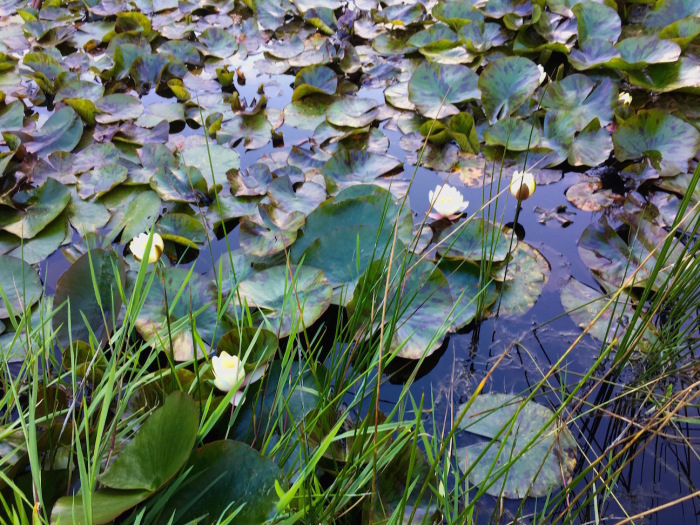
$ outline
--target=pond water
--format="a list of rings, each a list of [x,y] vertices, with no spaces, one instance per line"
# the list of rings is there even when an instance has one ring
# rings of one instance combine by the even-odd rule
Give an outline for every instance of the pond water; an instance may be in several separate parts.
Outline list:
[[[13,34],[0,52],[18,57],[24,52],[22,77],[5,74],[6,101],[0,106],[0,122],[30,147],[25,152],[3,140],[3,153],[18,154],[4,175],[1,223],[3,252],[18,256],[15,242],[23,233],[12,226],[25,220],[25,227],[34,227],[26,219],[41,196],[31,190],[33,169],[45,174],[36,178],[42,186],[48,178],[77,190],[66,202],[106,203],[107,217],[96,229],[114,241],[132,276],[139,267],[127,247],[131,231],[126,209],[135,214],[134,223],[149,226],[156,219],[177,213],[192,216],[211,235],[213,219],[211,199],[182,199],[184,192],[173,198],[167,184],[155,181],[155,170],[167,166],[175,172],[188,148],[205,155],[197,105],[201,104],[204,117],[219,115],[221,128],[216,129],[211,137],[237,153],[238,161],[220,157],[221,150],[214,151],[215,170],[237,164],[239,173],[223,183],[221,198],[250,208],[249,197],[263,197],[271,181],[254,172],[260,162],[267,163],[276,178],[286,173],[296,182],[292,191],[325,177],[321,200],[336,198],[345,177],[359,185],[352,170],[363,171],[362,162],[350,166],[350,172],[327,173],[325,162],[342,153],[341,146],[395,158],[402,167],[386,169],[391,178],[365,175],[364,182],[387,188],[390,179],[398,192],[412,181],[408,194],[413,223],[419,225],[430,208],[429,192],[447,180],[471,203],[457,223],[477,212],[492,188],[476,183],[473,173],[506,162],[501,190],[507,187],[514,169],[522,168],[525,150],[532,150],[527,163],[538,181],[534,196],[522,202],[517,225],[525,232],[518,236],[543,256],[550,272],[521,315],[511,313],[468,323],[446,336],[441,345],[421,366],[417,379],[409,387],[414,398],[432,399],[431,418],[448,421],[490,372],[482,393],[527,394],[578,339],[583,324],[562,305],[565,290],[573,280],[594,290],[598,297],[622,285],[620,266],[625,260],[608,260],[609,265],[581,254],[582,237],[601,233],[583,248],[600,259],[611,256],[603,245],[634,244],[629,228],[638,228],[637,235],[653,244],[663,241],[698,159],[699,86],[697,44],[687,43],[673,60],[646,55],[647,51],[624,52],[623,58],[602,59],[587,47],[555,33],[554,28],[580,38],[594,27],[600,4],[586,2],[572,14],[574,3],[547,2],[550,32],[536,28],[539,35],[551,44],[546,53],[525,37],[529,23],[517,32],[519,45],[539,51],[528,62],[508,62],[501,50],[483,55],[488,25],[479,13],[484,6],[478,2],[468,16],[478,17],[459,26],[466,48],[445,43],[457,35],[452,22],[467,16],[451,1],[450,24],[431,20],[423,4],[384,3],[411,33],[400,34],[393,25],[363,16],[375,2],[357,2],[355,11],[339,7],[334,11],[302,2],[304,15],[319,28],[334,19],[336,25],[325,37],[300,19],[272,16],[276,13],[268,1],[253,3],[280,27],[255,27],[252,11],[203,1],[198,9],[184,2],[179,6],[147,11],[157,34],[139,18],[130,18],[109,1],[91,5],[92,14],[75,22],[86,24],[77,41],[90,48],[88,34],[107,39],[107,31],[116,32],[109,47],[93,42],[104,53],[68,52],[77,49],[73,42],[49,31],[70,18],[71,8],[59,7],[41,17],[33,11],[22,11],[26,23],[37,22],[18,32],[17,7],[1,7],[0,20]],[[635,457],[623,465],[614,489],[597,512],[611,523],[693,494],[700,485],[698,402],[691,402],[678,416],[688,418],[666,436],[645,436],[628,453]],[[595,410],[575,420],[571,428],[582,452],[579,457],[598,458],[611,444],[638,429],[627,422],[649,418],[649,403],[641,408],[622,397],[618,403],[609,401],[644,370],[645,355],[637,352],[613,384],[593,387],[593,381],[580,411]],[[300,210],[305,219],[320,203],[308,208],[294,203],[275,224],[275,209],[230,213],[228,224],[236,224],[226,239],[212,237],[211,252],[201,238],[196,258],[180,265],[206,276],[230,247],[256,256],[260,265],[282,252],[277,238],[259,246],[249,233],[242,233],[239,218],[262,237],[271,231],[283,237],[301,228],[288,227]],[[594,366],[604,343],[586,334],[549,379],[536,400],[557,409],[563,397]],[[59,281],[85,249],[73,215],[53,215],[50,223],[63,220],[67,235],[56,243],[52,254],[29,261],[37,267],[47,298],[61,290]],[[123,54],[144,53],[143,46],[174,44],[166,49],[181,60],[168,62],[177,75],[162,67],[157,77],[158,90],[137,75],[148,78],[154,65],[144,59],[138,67],[107,73],[115,62],[115,48]],[[503,2],[503,14],[497,14],[494,0],[485,9],[491,20],[491,42],[511,42],[524,20],[534,17],[530,2]],[[693,70],[690,81],[684,75],[682,88],[691,95],[675,93],[662,79],[621,74],[632,64],[664,68],[669,63]],[[697,496],[655,512],[637,523],[699,523],[700,504]],[[388,412],[399,397],[415,363],[407,358],[388,371],[389,381],[381,390],[382,407]],[[447,133],[446,140],[429,143],[428,160],[434,170],[415,164],[429,117],[440,117],[435,133]],[[118,143],[117,162],[96,155],[96,166],[77,153],[94,143]],[[507,192],[493,204],[499,225],[513,222],[517,203]],[[55,54],[70,58],[68,69],[79,74],[50,112],[47,108],[59,94],[61,67]],[[193,230],[163,229],[171,256],[181,253],[186,241],[172,239],[186,236]],[[50,142],[51,121],[62,110],[72,112],[54,131],[70,147],[31,146]],[[535,83],[518,104],[513,93],[501,94],[498,82],[511,83],[513,92],[522,89],[519,81]],[[477,88],[477,73],[481,95],[455,97],[439,81],[452,77],[454,92]],[[578,523],[595,522],[594,504],[579,502]],[[144,207],[129,208],[128,201],[139,192],[156,197],[142,205],[157,210],[141,214]],[[479,523],[493,522],[491,496],[479,502]],[[218,65],[234,73],[232,84],[221,89],[214,73]],[[3,119],[16,99],[25,104],[19,117],[20,126]],[[518,499],[505,499],[502,511],[504,523],[518,512]],[[598,28],[610,48],[620,37],[620,28]],[[342,224],[324,234],[331,243],[344,244]],[[618,92],[633,87],[634,105],[618,103]],[[629,27],[657,28],[630,11]],[[88,182],[87,175],[107,165],[124,167],[123,177],[115,171],[101,172]],[[355,25],[355,34],[349,38],[343,26],[357,20],[376,20],[368,25]],[[674,14],[670,23],[685,19],[672,0],[661,2]],[[287,165],[287,157],[296,146],[308,156]],[[145,156],[145,143],[166,145],[168,149]],[[76,159],[90,168],[84,172],[71,173],[70,163]],[[538,80],[538,55],[544,59],[547,80]],[[106,93],[129,93],[133,98],[106,101]],[[432,223],[437,235],[451,224],[445,218]],[[537,502],[529,499],[522,513],[527,517],[537,510]],[[292,120],[288,112],[293,100],[304,106]],[[447,118],[466,114],[471,121],[466,127]],[[582,60],[599,61],[593,71],[577,66]],[[526,147],[503,148],[509,140],[525,140]],[[501,110],[486,102],[487,92],[501,101]],[[303,128],[303,121],[320,117],[319,127]],[[470,151],[466,142],[473,136],[482,151]],[[238,46],[251,41],[250,56],[238,51]],[[59,40],[52,52],[41,38]],[[52,92],[38,72],[50,79],[58,89]],[[46,223],[30,238],[40,238],[49,227]],[[582,55],[568,60],[561,47]],[[69,137],[74,124],[88,131]],[[236,92],[243,106],[239,107],[227,97]],[[634,252],[634,265],[650,251]],[[206,163],[196,157],[187,160],[201,168]],[[416,81],[394,93],[385,90]],[[203,225],[198,214],[202,205],[207,221]],[[480,56],[472,63],[459,53]],[[296,96],[305,85],[310,91],[305,97]],[[180,8],[193,19],[172,14]],[[264,108],[255,108],[255,101],[265,98]],[[178,89],[186,89],[180,101],[174,96]],[[79,102],[90,101],[94,115]],[[660,132],[644,119],[656,119]],[[55,241],[47,238],[38,253]],[[620,40],[633,39],[631,28]],[[344,101],[335,113],[327,108]],[[250,169],[250,181],[239,177]],[[161,117],[171,121],[166,132]],[[602,170],[590,159],[598,159],[603,163]],[[343,21],[341,13],[356,13]],[[108,87],[93,93],[96,84]],[[186,24],[198,24],[196,29],[185,29]],[[366,100],[366,107],[358,107],[358,100]],[[277,335],[286,337],[280,324]],[[112,197],[123,189],[125,197]],[[109,188],[99,186],[109,178]]]

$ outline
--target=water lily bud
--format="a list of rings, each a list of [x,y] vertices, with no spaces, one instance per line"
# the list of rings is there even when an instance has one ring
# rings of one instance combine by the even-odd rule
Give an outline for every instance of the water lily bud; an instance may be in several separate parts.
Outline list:
[[[429,193],[429,199],[432,210],[430,216],[436,218],[445,218],[454,219],[468,207],[468,201],[464,201],[463,195],[455,188],[446,184],[443,186],[437,185],[434,191],[432,189]]]
[[[623,106],[630,106],[631,102],[632,102],[632,98],[630,94],[626,92],[621,92],[618,97],[618,103]]]
[[[544,69],[542,65],[538,64],[537,66],[540,72],[539,82],[540,84],[544,82],[546,80],[547,76]]]
[[[515,171],[510,185],[510,191],[514,198],[519,199],[520,201],[528,199],[535,192],[536,184],[533,175],[528,171],[523,172]]]
[[[217,388],[223,392],[227,392],[234,388],[240,387],[246,376],[243,364],[237,356],[233,356],[224,351],[220,355],[212,357],[212,366],[215,378],[214,383]]]
[[[130,250],[138,261],[142,261],[144,257],[149,237],[148,233],[142,233],[132,240],[129,245]],[[158,234],[154,232],[150,252],[147,258],[149,263],[156,263],[164,251],[164,243],[162,237]]]

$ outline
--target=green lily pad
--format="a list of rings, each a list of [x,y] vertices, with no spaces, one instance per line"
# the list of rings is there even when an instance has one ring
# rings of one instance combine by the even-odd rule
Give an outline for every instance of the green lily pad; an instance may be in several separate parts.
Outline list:
[[[271,139],[271,134],[273,127],[268,120],[264,112],[259,112],[252,115],[238,115],[224,124],[221,129],[217,134],[217,139],[221,141],[237,141],[243,138],[243,145],[248,149],[257,149],[266,145]]]
[[[676,43],[684,50],[693,42],[700,33],[700,17],[696,16],[692,17],[688,17],[677,21],[661,30],[658,34],[659,38],[670,40]]]
[[[24,114],[24,106],[22,102],[17,100],[12,102],[0,110],[0,131],[4,132],[20,130],[23,126]]]
[[[614,60],[620,60],[621,54],[613,44],[607,40],[599,38],[591,38],[584,41],[579,44],[579,49],[574,49],[570,52],[569,61],[576,70],[582,71],[605,65]]]
[[[524,151],[536,147],[540,140],[540,134],[538,128],[527,122],[513,117],[500,120],[484,131],[484,139],[487,144],[502,146],[511,151]]]
[[[651,65],[642,70],[629,72],[629,80],[631,84],[641,87],[650,91],[662,93],[677,91],[687,92],[695,94],[700,94],[700,61],[690,57],[681,57],[678,61],[666,64],[657,64]]]
[[[382,271],[385,261],[379,260],[369,266],[355,288],[353,297],[346,307],[352,316],[360,304],[369,305],[363,299],[370,290],[373,300],[369,302],[373,305],[383,305],[387,300],[386,324],[396,315],[396,324],[390,346],[390,350],[400,357],[408,359],[420,359],[431,354],[441,346],[444,336],[450,325],[449,319],[454,305],[448,282],[443,274],[434,264],[427,261],[407,260],[404,278],[400,280],[400,270],[401,256],[399,256],[391,275],[389,295],[385,295],[386,274]],[[363,306],[363,313],[377,324],[381,323],[381,319],[376,318],[376,311],[370,312],[371,306]]]
[[[621,35],[621,20],[616,10],[602,3],[598,3],[593,1],[585,1],[572,6],[572,10],[576,16],[579,44],[593,38],[604,39],[614,44]]]
[[[284,107],[284,120],[286,125],[309,131],[313,131],[320,124],[326,120],[326,113],[329,106],[334,102],[335,98],[333,97],[321,95],[315,95],[312,97],[306,97],[292,102]]]
[[[24,213],[19,214],[18,220],[2,227],[3,229],[21,238],[30,239],[39,234],[42,230],[62,213],[70,201],[70,191],[62,184],[52,179],[48,179],[43,185],[35,191],[30,201],[30,205]]]
[[[277,483],[281,490],[286,490],[288,483],[283,473],[274,461],[265,457],[246,444],[228,440],[213,442],[195,450],[189,459],[185,468],[188,474],[181,486],[171,497],[162,514],[179,523],[204,520],[213,522],[235,515],[235,522],[242,525],[255,525],[266,522],[275,516],[278,498],[275,488]],[[202,493],[202,483],[207,479],[208,489]]]
[[[323,175],[339,186],[349,183],[370,183],[375,179],[397,169],[402,163],[396,158],[386,155],[358,150],[339,150],[325,163],[322,169]]]
[[[167,396],[162,406],[154,411],[145,421],[135,436],[119,454],[109,468],[98,477],[100,483],[110,488],[122,490],[141,490],[156,491],[174,477],[186,462],[194,446],[199,425],[199,414],[195,402],[186,393],[176,392]]]
[[[492,224],[481,219],[471,218],[467,223],[461,222],[454,223],[439,235],[437,250],[439,255],[450,258],[465,259],[469,261],[479,261],[483,259],[488,259],[494,262],[504,261],[507,255],[510,242],[510,237]],[[517,242],[512,245],[516,246]]]
[[[569,482],[576,466],[576,442],[572,434],[559,419],[549,422],[555,414],[550,409],[532,401],[526,402],[521,398],[505,394],[490,393],[477,396],[469,408],[464,405],[460,407],[459,413],[466,409],[466,414],[460,423],[459,428],[468,432],[493,441],[473,444],[457,450],[459,469],[467,470],[470,481],[476,485],[491,484],[484,490],[492,496],[519,499],[526,497],[544,497]],[[498,472],[516,456],[521,456],[504,472]],[[512,417],[515,422],[509,430]]]
[[[190,147],[183,150],[181,154],[182,161],[188,168],[193,167],[197,168],[204,177],[210,187],[216,184],[223,184],[226,179],[226,172],[231,169],[240,169],[240,157],[235,151],[222,145],[209,143],[209,145]],[[209,160],[211,154],[211,165]]]
[[[408,44],[417,48],[422,48],[428,46],[435,48],[438,47],[451,47],[457,43],[459,37],[456,32],[451,29],[446,25],[442,24],[435,24],[425,29],[420,31],[412,35],[407,41]]]
[[[47,155],[55,151],[72,151],[79,142],[83,132],[83,123],[72,108],[68,107],[63,107],[52,114],[40,129],[32,134],[33,141],[25,144],[25,149],[29,152],[42,156]]]
[[[127,121],[138,118],[142,114],[144,110],[142,103],[138,98],[130,95],[117,93],[108,95],[98,99],[95,103],[98,113],[95,117],[96,121],[101,124],[109,124],[122,121]]]
[[[242,360],[247,356],[245,360],[244,367],[246,374],[251,373],[258,368],[263,367],[269,363],[274,357],[279,347],[279,343],[277,337],[271,332],[265,329],[250,327],[243,327],[241,328],[234,328],[222,336],[218,344],[217,349],[218,354],[225,351],[230,355],[238,356]]]
[[[568,162],[573,166],[580,166],[582,165],[594,167],[600,165],[608,159],[613,149],[613,145],[611,135],[607,130],[601,127],[597,119],[589,124],[584,130],[575,137],[570,149],[568,157]]]
[[[156,170],[150,181],[150,186],[158,195],[162,199],[167,201],[196,203],[202,200],[207,191],[207,183],[202,174],[196,167],[183,167],[172,168],[167,166]]]
[[[476,319],[478,312],[479,293],[483,294],[482,300],[484,309],[494,303],[498,297],[495,285],[490,283],[486,288],[480,288],[480,269],[478,264],[467,260],[449,259],[443,258],[438,263],[438,268],[443,272],[450,286],[451,294],[455,304],[451,317],[451,331],[460,330]]]
[[[611,64],[622,69],[639,69],[652,64],[674,62],[680,57],[681,50],[679,45],[668,40],[662,40],[654,36],[639,36],[627,38],[619,42],[616,47],[620,54],[621,59],[614,59]]]
[[[130,491],[107,489],[101,489],[91,494],[90,499],[92,507],[91,511],[92,523],[98,525],[111,523],[122,514],[147,499],[153,492],[146,490],[128,490]],[[81,494],[70,497],[61,497],[55,504],[51,513],[51,523],[71,523],[77,525],[87,525],[84,516],[84,500]]]
[[[300,70],[295,77],[294,90],[292,97],[293,102],[303,98],[311,94],[317,94],[334,95],[337,89],[338,82],[337,76],[333,70],[326,66],[317,65],[307,67]]]
[[[0,258],[0,266],[4,269],[0,274],[0,289],[7,301],[0,296],[0,319],[8,319],[11,310],[14,316],[26,311],[41,298],[43,291],[41,281],[37,273],[29,264],[18,258],[3,254]]]
[[[52,254],[62,245],[70,243],[72,236],[72,232],[66,215],[62,215],[50,223],[38,234],[31,239],[23,241],[22,245],[9,252],[9,254],[14,256],[19,257],[29,264],[37,264],[43,261]]]
[[[660,110],[644,110],[622,123],[612,137],[616,159],[621,161],[638,159],[644,157],[650,158],[653,164],[658,164],[657,168],[661,177],[670,177],[687,171],[689,162],[700,148],[700,133],[692,126],[679,118]]]
[[[309,327],[323,314],[330,304],[332,293],[332,288],[322,271],[307,266],[291,267],[292,277],[287,266],[277,266],[250,275],[239,283],[238,291],[250,306],[254,306],[262,310],[266,326],[279,337],[287,337],[293,329],[298,330]]]
[[[203,354],[199,345],[195,346],[194,335],[191,329],[191,319],[196,323],[196,334],[205,345],[212,346],[228,329],[223,322],[218,319],[216,310],[217,294],[213,283],[201,275],[179,268],[159,269],[151,284],[135,323],[136,330],[158,350],[170,353],[170,344],[172,340],[172,350],[176,361],[189,361],[195,357],[195,347],[197,358]],[[165,292],[170,310],[170,327],[166,317]]]
[[[491,123],[509,116],[530,99],[540,83],[540,72],[535,63],[524,57],[504,57],[489,63],[478,78],[478,86],[481,93],[481,99],[486,115]]]
[[[121,234],[122,242],[127,242],[150,228],[154,218],[159,215],[161,207],[161,201],[156,193],[144,186],[127,186],[121,185],[104,196],[101,201],[113,215],[107,227],[114,239]]]
[[[226,59],[235,53],[239,47],[234,35],[224,29],[217,27],[208,27],[199,35],[198,40],[202,45],[199,50],[204,54],[223,59]]]
[[[501,281],[500,290],[500,296],[499,314],[505,316],[522,316],[533,306],[541,294],[551,272],[550,265],[541,253],[529,244],[521,242],[512,253],[512,257],[507,266],[507,275],[505,274],[506,264],[502,263],[492,269],[492,274],[497,274],[497,279]],[[495,313],[493,307],[491,312]]]
[[[436,64],[431,66],[428,62],[424,62],[416,68],[408,84],[409,99],[416,107],[421,114],[429,118],[436,119],[456,114],[460,112],[455,104],[478,98],[480,94],[477,84],[478,77],[471,69],[462,65],[442,65]]]
[[[473,21],[480,22],[484,22],[484,14],[471,4],[458,0],[447,0],[447,1],[436,4],[431,11],[432,16],[441,21],[453,27],[459,28]]]
[[[700,3],[695,0],[663,0],[655,3],[653,8],[648,12],[644,22],[647,27],[654,29],[662,29],[681,19],[700,15]]]
[[[155,230],[164,240],[168,240],[195,250],[199,250],[199,244],[206,242],[207,238],[206,230],[199,220],[195,217],[182,213],[169,213],[164,216],[156,223]]]
[[[626,331],[632,329],[629,323],[634,314],[635,309],[626,293],[621,294],[617,301],[611,304],[599,315],[610,299],[596,290],[572,278],[561,290],[561,302],[565,310],[577,326],[581,328],[586,328],[590,326],[588,332],[591,336],[607,345],[612,343],[623,336]],[[656,337],[651,328],[647,328],[642,339],[648,342]]]
[[[83,174],[79,177],[77,187],[78,195],[85,200],[94,196],[99,197],[107,193],[120,184],[126,181],[128,172],[127,168],[120,164],[112,164],[99,167]]]
[[[552,111],[569,113],[573,117],[576,131],[581,131],[593,120],[597,118],[601,126],[605,126],[612,122],[615,108],[617,104],[618,88],[607,78],[598,84],[581,74],[572,74],[559,81],[550,83],[542,99],[542,106]]]
[[[123,259],[113,252],[94,247],[78,259],[62,274],[57,283],[53,304],[55,314],[52,320],[53,329],[57,331],[59,341],[65,348],[71,340],[89,342],[91,332],[99,339],[112,334],[115,328],[112,324],[122,305],[120,292],[125,283],[125,265]]]
[[[459,33],[460,37],[464,40],[467,50],[473,53],[483,53],[494,47],[501,46],[507,42],[508,38],[500,25],[496,23],[473,22],[465,24],[460,28]]]
[[[367,98],[347,97],[343,97],[332,103],[327,109],[327,119],[329,123],[338,126],[360,128],[368,125],[374,121],[378,114],[377,101]]]

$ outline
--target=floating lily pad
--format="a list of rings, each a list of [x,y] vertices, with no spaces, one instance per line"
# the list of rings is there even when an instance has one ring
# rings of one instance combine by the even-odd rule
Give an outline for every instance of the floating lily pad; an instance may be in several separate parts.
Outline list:
[[[21,259],[3,254],[0,258],[0,266],[4,269],[0,273],[0,290],[7,299],[7,303],[0,294],[0,319],[7,319],[11,312],[15,315],[21,315],[40,299],[43,293],[42,283],[36,271],[28,264]]]
[[[68,107],[63,107],[52,114],[42,127],[32,135],[33,141],[26,144],[25,147],[28,152],[40,155],[47,155],[55,151],[72,151],[79,142],[83,132],[83,123],[72,108]]]
[[[592,38],[579,43],[579,49],[572,50],[569,56],[569,61],[575,69],[581,71],[590,69],[607,64],[616,59],[620,59],[620,52],[612,43],[607,40],[599,38]]]
[[[641,36],[627,38],[619,42],[616,46],[621,58],[613,60],[611,63],[617,67],[624,68],[639,69],[651,64],[674,62],[679,58],[681,50],[679,45],[674,42],[666,40],[662,40],[654,36]]]
[[[284,337],[295,331],[310,327],[323,313],[331,303],[332,288],[321,271],[307,266],[291,267],[291,276],[288,266],[278,266],[251,274],[239,283],[238,291],[248,304],[261,309],[265,320],[264,324],[279,337]]]
[[[338,86],[337,76],[333,70],[326,66],[318,65],[304,68],[299,71],[296,76],[294,86],[294,91],[292,95],[292,101],[296,101],[311,94],[317,94],[334,95]]]
[[[344,97],[333,102],[327,109],[327,118],[329,123],[337,126],[341,126],[358,128],[366,126],[373,122],[378,114],[378,104],[375,100],[366,98]]]
[[[576,16],[579,44],[593,38],[598,38],[606,40],[614,44],[620,36],[621,32],[621,21],[616,10],[604,4],[591,1],[585,1],[572,6],[572,10]]]
[[[644,88],[650,91],[658,92],[662,93],[674,91],[682,91],[696,94],[700,94],[700,61],[689,57],[681,57],[678,61],[666,64],[657,64],[651,65],[643,70],[629,72],[629,79],[631,84]]]
[[[692,126],[679,118],[659,110],[644,110],[622,123],[612,138],[617,159],[622,161],[648,157],[657,168],[662,177],[673,176],[687,171],[689,161],[697,152],[700,147],[700,133]]]
[[[490,393],[477,396],[469,408],[462,404],[458,412],[467,411],[458,428],[492,441],[473,444],[457,450],[459,468],[467,471],[471,482],[484,488],[485,492],[493,496],[517,499],[528,497],[545,497],[571,480],[576,464],[576,441],[571,433],[550,409],[532,401],[526,402],[521,398],[505,394]],[[515,461],[504,472],[500,470],[517,456]]]
[[[402,164],[398,159],[385,155],[357,150],[340,150],[325,163],[322,169],[322,173],[336,184],[341,185],[349,183],[370,183],[375,179],[398,168]]]
[[[435,119],[457,114],[459,110],[455,104],[478,98],[480,94],[477,84],[478,76],[467,67],[462,65],[431,65],[426,62],[418,66],[411,77],[408,86],[409,99],[417,108],[420,113],[426,117]]]
[[[504,57],[496,60],[487,65],[478,78],[478,87],[481,92],[481,99],[486,115],[491,123],[509,116],[521,106],[526,103],[540,84],[540,72],[535,63],[524,57]]]
[[[214,181],[218,184],[223,184],[226,179],[226,172],[231,169],[240,169],[240,157],[235,151],[222,145],[210,143],[207,147],[206,145],[186,148],[181,154],[182,160],[187,167],[196,167],[204,177],[207,182],[208,186],[214,186]]]
[[[484,287],[480,287],[480,269],[478,264],[467,260],[449,259],[444,258],[439,261],[438,266],[445,276],[450,286],[451,294],[455,304],[451,317],[451,331],[458,331],[477,318],[479,304],[485,308],[491,305],[498,297],[494,283]],[[479,294],[484,294],[480,301]]]
[[[193,216],[182,213],[168,213],[156,223],[155,231],[159,233],[164,240],[168,240],[195,250],[199,250],[199,244],[206,242],[207,238],[206,230],[199,220]]]
[[[223,125],[217,136],[220,140],[229,140],[236,141],[243,139],[244,146],[248,149],[257,149],[266,145],[271,139],[271,132],[273,127],[268,120],[264,112],[260,112],[253,115],[244,115],[236,116],[232,119]]]
[[[484,131],[484,139],[487,144],[502,146],[511,151],[525,151],[530,149],[536,147],[540,140],[540,133],[537,127],[530,123],[516,118],[509,118],[500,120]]]
[[[578,182],[567,189],[566,194],[567,199],[578,208],[585,211],[598,211],[602,209],[614,205],[621,204],[625,198],[609,189],[603,189],[602,181],[596,177],[587,177],[579,182]]]
[[[194,358],[196,347],[198,357],[202,356],[202,351],[193,334],[191,322],[196,323],[196,336],[209,346],[215,344],[219,337],[229,329],[219,318],[216,311],[217,293],[212,282],[200,275],[181,268],[169,268],[158,271],[151,283],[135,323],[136,330],[158,350],[170,353],[172,340],[172,351],[176,361],[187,361]],[[166,316],[166,292],[170,315],[170,324]]]
[[[581,74],[572,74],[559,81],[550,83],[542,99],[541,105],[551,110],[559,112],[567,112],[573,117],[577,132],[581,131],[593,120],[597,118],[602,126],[609,124],[613,119],[613,110],[617,103],[618,91],[615,85],[607,78],[598,84]]]
[[[438,254],[450,258],[465,259],[469,261],[479,261],[485,258],[494,262],[504,261],[508,253],[510,238],[499,228],[481,219],[471,218],[467,223],[461,222],[455,223],[441,233],[438,239]],[[514,241],[513,246],[518,243]]]
[[[65,348],[71,340],[90,342],[90,334],[93,333],[98,340],[105,336],[111,336],[115,328],[113,322],[122,305],[120,290],[125,286],[125,265],[123,259],[111,251],[95,247],[80,257],[62,275],[57,282],[53,305],[55,314],[52,320],[53,328],[58,332],[58,339]]]
[[[189,472],[182,485],[171,497],[163,512],[163,516],[173,517],[176,522],[187,522],[205,520],[215,521],[236,515],[234,521],[243,525],[252,525],[266,522],[275,516],[278,497],[274,487],[278,484],[281,490],[286,490],[288,483],[282,471],[274,461],[265,457],[246,444],[228,440],[223,440],[207,444],[193,452],[185,468]],[[201,485],[204,479],[208,480],[208,489],[202,494]]]
[[[18,216],[18,220],[3,227],[3,229],[21,238],[30,239],[39,234],[42,230],[62,213],[70,201],[70,191],[63,185],[53,179],[48,179],[40,188],[36,189],[30,203],[29,208]]]

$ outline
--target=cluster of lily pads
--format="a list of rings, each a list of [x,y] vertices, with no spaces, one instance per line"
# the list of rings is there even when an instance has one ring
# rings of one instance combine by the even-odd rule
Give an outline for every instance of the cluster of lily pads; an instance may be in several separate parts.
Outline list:
[[[621,177],[622,189],[610,187],[597,168],[588,171],[565,195],[580,210],[614,210],[584,230],[578,251],[604,291],[646,284],[643,267],[631,284],[627,279],[665,234],[698,161],[700,114],[700,1],[663,0],[653,5],[567,0],[509,0],[425,2],[354,0],[134,1],[43,1],[38,9],[18,0],[1,0],[0,5],[0,269],[0,342],[5,360],[24,360],[26,338],[13,321],[16,313],[32,311],[37,320],[49,316],[63,348],[112,334],[125,314],[119,289],[131,292],[149,278],[150,286],[134,325],[144,342],[182,362],[228,350],[243,361],[231,363],[230,400],[254,369],[252,363],[265,365],[275,350],[243,359],[237,321],[244,315],[274,341],[314,325],[332,304],[355,312],[378,270],[403,262],[384,300],[395,309],[396,332],[389,349],[404,358],[419,359],[439,348],[445,335],[490,315],[522,315],[535,303],[551,270],[540,252],[496,223],[466,213],[459,191],[439,186],[429,198],[435,221],[411,212],[402,161],[387,153],[394,135],[408,162],[436,171],[452,184],[479,186],[514,176],[513,194],[520,202],[532,193],[530,175],[540,184],[555,182],[564,168],[583,172],[603,164]],[[207,276],[184,268],[178,261],[196,259],[201,248],[236,228],[239,248],[223,254]],[[145,276],[128,242],[152,228],[165,258]],[[61,248],[71,264],[58,281],[53,299],[45,298],[36,267]],[[562,302],[568,311],[605,295],[573,279],[562,289]],[[570,314],[583,327],[596,316],[595,303]],[[597,338],[612,337],[602,319],[591,332]],[[267,152],[250,163],[239,153],[263,148]],[[281,84],[291,84],[291,98],[280,103]],[[366,312],[376,329],[375,312]],[[445,198],[460,202],[450,209]]]

